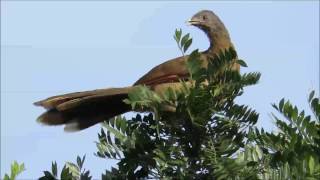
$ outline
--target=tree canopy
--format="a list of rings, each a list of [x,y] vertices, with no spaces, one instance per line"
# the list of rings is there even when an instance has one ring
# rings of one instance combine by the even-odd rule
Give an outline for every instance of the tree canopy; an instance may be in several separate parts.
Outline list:
[[[236,50],[230,48],[211,58],[206,68],[201,65],[201,57],[198,50],[194,50],[188,58],[187,65],[190,75],[190,81],[180,81],[180,88],[176,89],[169,88],[164,94],[157,94],[145,86],[138,86],[131,92],[125,102],[131,105],[132,109],[138,111],[149,111],[149,114],[139,113],[134,117],[128,118],[121,116],[105,121],[98,135],[96,156],[105,159],[118,159],[117,167],[107,170],[102,174],[101,179],[311,179],[320,179],[320,102],[314,91],[311,92],[308,101],[313,114],[307,115],[287,100],[283,99],[278,103],[272,105],[277,113],[272,115],[272,119],[275,121],[276,131],[268,132],[255,126],[259,118],[259,114],[252,108],[246,105],[236,103],[235,99],[243,94],[246,87],[257,84],[261,74],[257,72],[241,73],[231,68],[236,63],[247,68],[246,62],[237,58]],[[85,158],[77,157],[76,163],[67,162],[59,174],[56,162],[52,163],[51,171],[44,171],[44,175],[39,179],[79,179],[83,180],[92,179],[89,171],[83,168]],[[174,37],[183,56],[193,41],[188,34],[183,36],[181,30],[176,30]],[[5,179],[14,179],[25,167],[15,163],[10,176],[6,174]]]

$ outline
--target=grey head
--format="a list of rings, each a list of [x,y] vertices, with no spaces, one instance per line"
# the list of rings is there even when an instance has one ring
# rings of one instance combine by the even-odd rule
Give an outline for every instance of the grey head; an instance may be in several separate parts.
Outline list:
[[[204,31],[207,36],[210,43],[210,45],[206,52],[211,53],[216,53],[228,48],[233,47],[228,31],[222,22],[216,14],[209,10],[202,10],[194,15],[188,22],[189,24],[197,27]]]
[[[207,33],[212,32],[224,31],[226,30],[224,25],[217,15],[212,12],[213,11],[207,10],[202,10],[194,15],[188,22],[189,24],[197,27],[201,29]]]

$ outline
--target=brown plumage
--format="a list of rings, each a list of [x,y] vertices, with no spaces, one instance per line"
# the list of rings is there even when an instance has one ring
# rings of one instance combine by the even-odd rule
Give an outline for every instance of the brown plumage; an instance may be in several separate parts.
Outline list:
[[[131,110],[130,106],[124,103],[123,100],[128,97],[128,93],[137,85],[147,85],[157,93],[160,94],[168,87],[179,88],[179,79],[185,79],[189,77],[188,71],[186,67],[186,61],[189,56],[183,56],[167,61],[153,68],[136,82],[133,86],[121,88],[112,88],[66,94],[57,96],[54,96],[33,104],[44,107],[48,110],[38,118],[39,122],[49,125],[57,125],[66,124],[65,129],[67,131],[71,131],[82,130],[102,121],[124,113]],[[227,30],[221,20],[211,11],[206,10],[198,12],[188,22],[204,31],[209,39],[210,47],[205,51],[201,53],[201,57],[204,61],[203,66],[207,65],[207,59],[223,50],[233,47]],[[237,65],[234,67],[239,70],[239,66]]]

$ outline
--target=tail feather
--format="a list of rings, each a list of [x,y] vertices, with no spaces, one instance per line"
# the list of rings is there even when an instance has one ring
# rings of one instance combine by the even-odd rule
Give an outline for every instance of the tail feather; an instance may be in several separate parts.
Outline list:
[[[41,106],[47,109],[55,108],[58,105],[62,103],[66,102],[70,100],[86,97],[101,94],[106,93],[106,92],[110,94],[111,93],[115,93],[116,90],[121,91],[122,88],[112,88],[108,89],[100,89],[89,91],[77,92],[54,96],[48,98],[34,103],[34,105],[39,106]],[[126,89],[125,87],[124,89]]]
[[[133,87],[129,87],[127,88],[113,88],[107,89],[98,93],[90,95],[68,100],[57,105],[56,104],[56,108],[60,111],[64,111],[69,110],[73,108],[91,103],[98,102],[108,102],[117,97],[120,97],[124,95],[126,96],[128,93],[132,88]]]
[[[69,132],[76,132],[85,129],[103,121],[103,120],[107,120],[105,118],[101,117],[99,117],[95,116],[90,119],[90,121],[87,121],[89,120],[82,117],[79,117],[75,118],[70,121],[69,121],[65,124],[64,131]]]
[[[73,93],[56,96],[51,97],[33,104],[44,107],[48,110],[38,118],[38,122],[48,125],[65,125],[65,131],[76,131],[80,130],[85,129],[98,123],[113,117],[124,113],[130,111],[131,106],[123,102],[124,99],[128,98],[128,93],[136,86],[131,86],[133,87],[117,88],[101,89],[97,90]],[[149,87],[154,91],[161,96],[169,87],[175,90],[179,90],[182,88],[181,83],[177,82],[171,83],[166,83],[154,85]],[[191,85],[188,82],[187,85]]]
[[[128,87],[126,88],[114,88],[74,93],[66,94],[59,96],[55,96],[35,103],[35,105],[41,106],[49,110],[44,113],[38,118],[38,122],[48,125],[59,125],[66,124],[65,129],[67,131],[75,131],[84,129],[94,125],[105,120],[115,116],[126,112],[130,110],[130,106],[124,103],[123,100],[128,97],[128,93],[133,87]]]
[[[66,117],[64,117],[64,115],[55,109],[50,109],[52,110],[49,110],[44,113],[38,117],[37,121],[40,123],[42,123],[46,125],[61,125],[66,123]]]

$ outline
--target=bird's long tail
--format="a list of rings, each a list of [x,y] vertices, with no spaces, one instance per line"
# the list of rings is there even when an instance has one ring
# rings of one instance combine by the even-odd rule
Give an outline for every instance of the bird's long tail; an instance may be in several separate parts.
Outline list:
[[[84,129],[103,121],[126,112],[130,111],[130,106],[124,103],[123,100],[128,97],[128,92],[134,87],[127,87],[123,88],[116,88],[102,89],[90,91],[72,93],[56,96],[51,97],[33,104],[44,107],[47,111],[38,117],[38,122],[48,125],[65,125],[65,131],[76,131]]]

